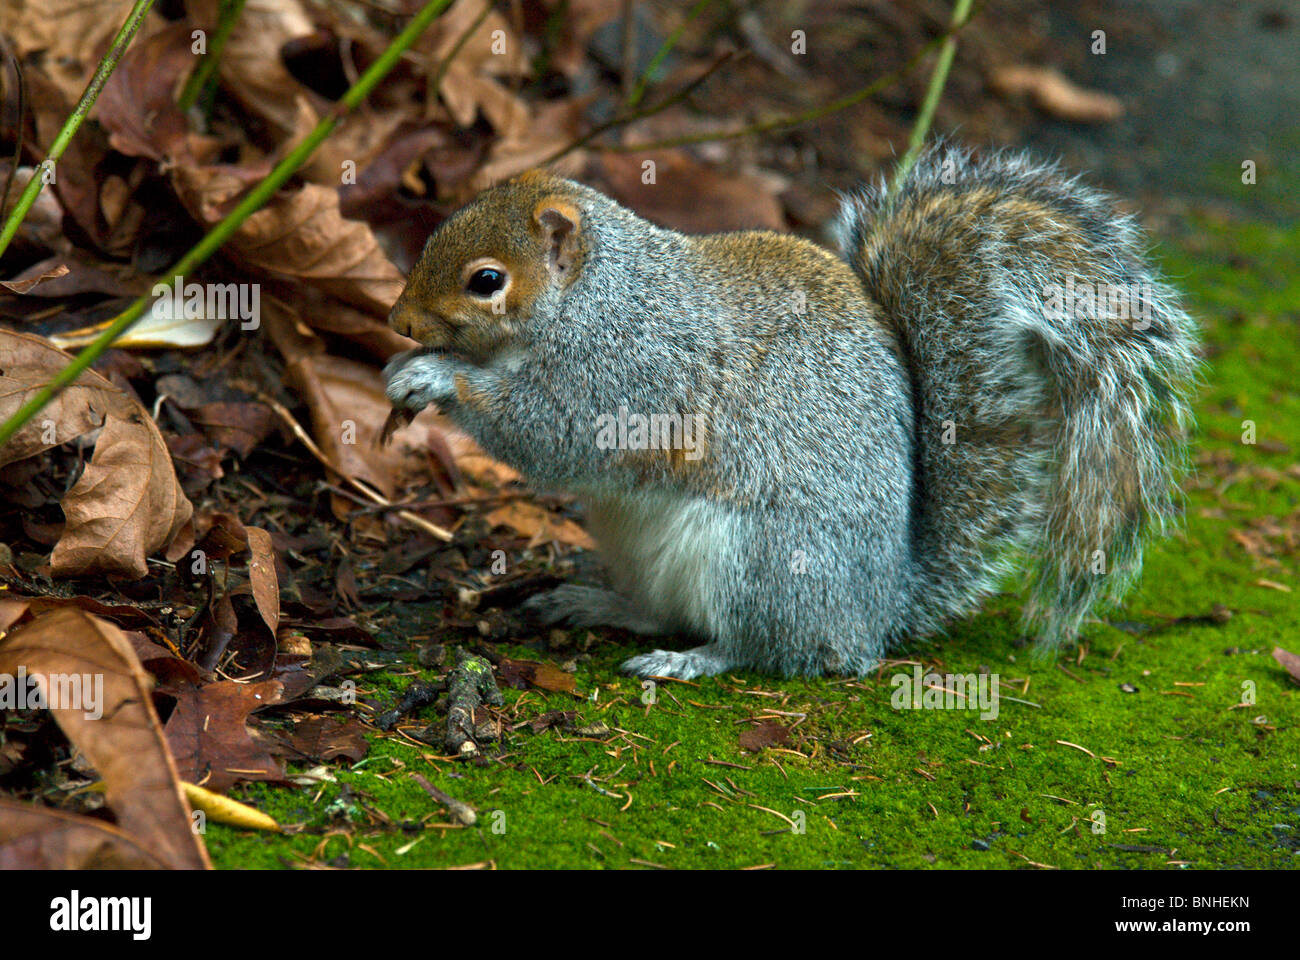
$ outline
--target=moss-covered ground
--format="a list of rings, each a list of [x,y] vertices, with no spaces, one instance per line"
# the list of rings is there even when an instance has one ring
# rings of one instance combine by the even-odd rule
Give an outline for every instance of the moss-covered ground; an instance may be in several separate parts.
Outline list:
[[[506,690],[506,716],[522,725],[506,734],[498,755],[472,764],[438,758],[435,749],[396,734],[376,735],[363,763],[330,767],[336,781],[292,788],[245,785],[235,795],[302,829],[286,837],[210,825],[206,838],[215,863],[224,868],[298,866],[313,863],[370,867],[686,867],[1195,868],[1300,866],[1300,688],[1270,655],[1277,645],[1300,653],[1300,390],[1300,228],[1196,218],[1159,253],[1205,328],[1208,368],[1197,406],[1196,471],[1187,482],[1186,527],[1149,551],[1143,579],[1121,610],[1086,628],[1082,643],[1053,664],[1033,660],[1017,629],[1017,598],[1004,596],[942,638],[912,645],[897,655],[943,673],[997,673],[1003,698],[995,721],[967,709],[894,710],[891,676],[912,671],[909,661],[863,679],[788,680],[747,674],[660,686],[649,705],[639,684],[614,669],[633,649],[602,639],[576,669],[577,694]],[[409,666],[361,680],[362,693],[386,706],[418,675],[435,675]],[[415,779],[413,771],[480,812],[476,827],[456,827]],[[738,739],[758,717],[790,726],[789,741],[751,754]],[[601,722],[610,732],[597,737],[521,724],[553,710],[577,710],[577,728]],[[506,647],[504,654],[541,660],[540,651]]]

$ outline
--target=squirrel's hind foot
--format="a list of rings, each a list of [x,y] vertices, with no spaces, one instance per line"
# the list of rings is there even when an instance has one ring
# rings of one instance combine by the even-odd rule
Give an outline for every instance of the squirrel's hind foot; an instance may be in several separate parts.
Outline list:
[[[684,680],[689,680],[697,677],[713,675],[738,666],[715,645],[705,645],[685,651],[673,651],[657,650],[630,658],[621,665],[622,672],[644,677],[668,677]]]
[[[663,636],[673,632],[670,628],[644,613],[622,596],[609,590],[572,584],[565,584],[555,589],[534,595],[522,604],[523,609],[532,619],[546,626],[562,624],[576,628],[603,626],[620,628],[640,635]]]

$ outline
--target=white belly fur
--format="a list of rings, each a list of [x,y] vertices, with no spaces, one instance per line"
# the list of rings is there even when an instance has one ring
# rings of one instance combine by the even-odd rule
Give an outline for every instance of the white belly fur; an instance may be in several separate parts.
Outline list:
[[[617,587],[642,605],[646,613],[674,627],[718,640],[721,626],[715,591],[721,564],[739,562],[735,556],[740,522],[732,510],[708,501],[655,492],[611,496],[603,490],[601,495],[588,497],[588,526],[601,547],[602,553]]]

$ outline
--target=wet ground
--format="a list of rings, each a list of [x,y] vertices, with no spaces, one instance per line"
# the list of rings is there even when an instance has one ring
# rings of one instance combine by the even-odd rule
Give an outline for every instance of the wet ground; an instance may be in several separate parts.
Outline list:
[[[1116,192],[1145,204],[1151,198],[1227,205],[1242,214],[1286,223],[1300,212],[1300,4],[1286,0],[1243,0],[1239,2],[1206,2],[1202,0],[1129,0],[1104,4],[1056,4],[1046,13],[1046,27],[1065,57],[1059,68],[1080,86],[1117,95],[1127,108],[1124,116],[1114,123],[1084,126],[1046,118],[1025,131],[1028,143],[1041,151],[1059,153],[1071,167],[1092,172],[1093,177]],[[1241,189],[1241,163],[1255,160],[1260,190]],[[1099,28],[1106,31],[1106,54],[1091,54],[1092,33]]]

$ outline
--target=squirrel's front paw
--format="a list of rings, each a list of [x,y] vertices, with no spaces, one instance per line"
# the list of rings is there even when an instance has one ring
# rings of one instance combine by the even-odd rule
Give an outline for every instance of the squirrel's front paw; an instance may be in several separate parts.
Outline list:
[[[432,352],[425,348],[418,348],[395,355],[389,362],[384,371],[387,382],[386,395],[394,407],[418,411],[428,406],[455,398],[454,376],[455,362],[444,353]]]

